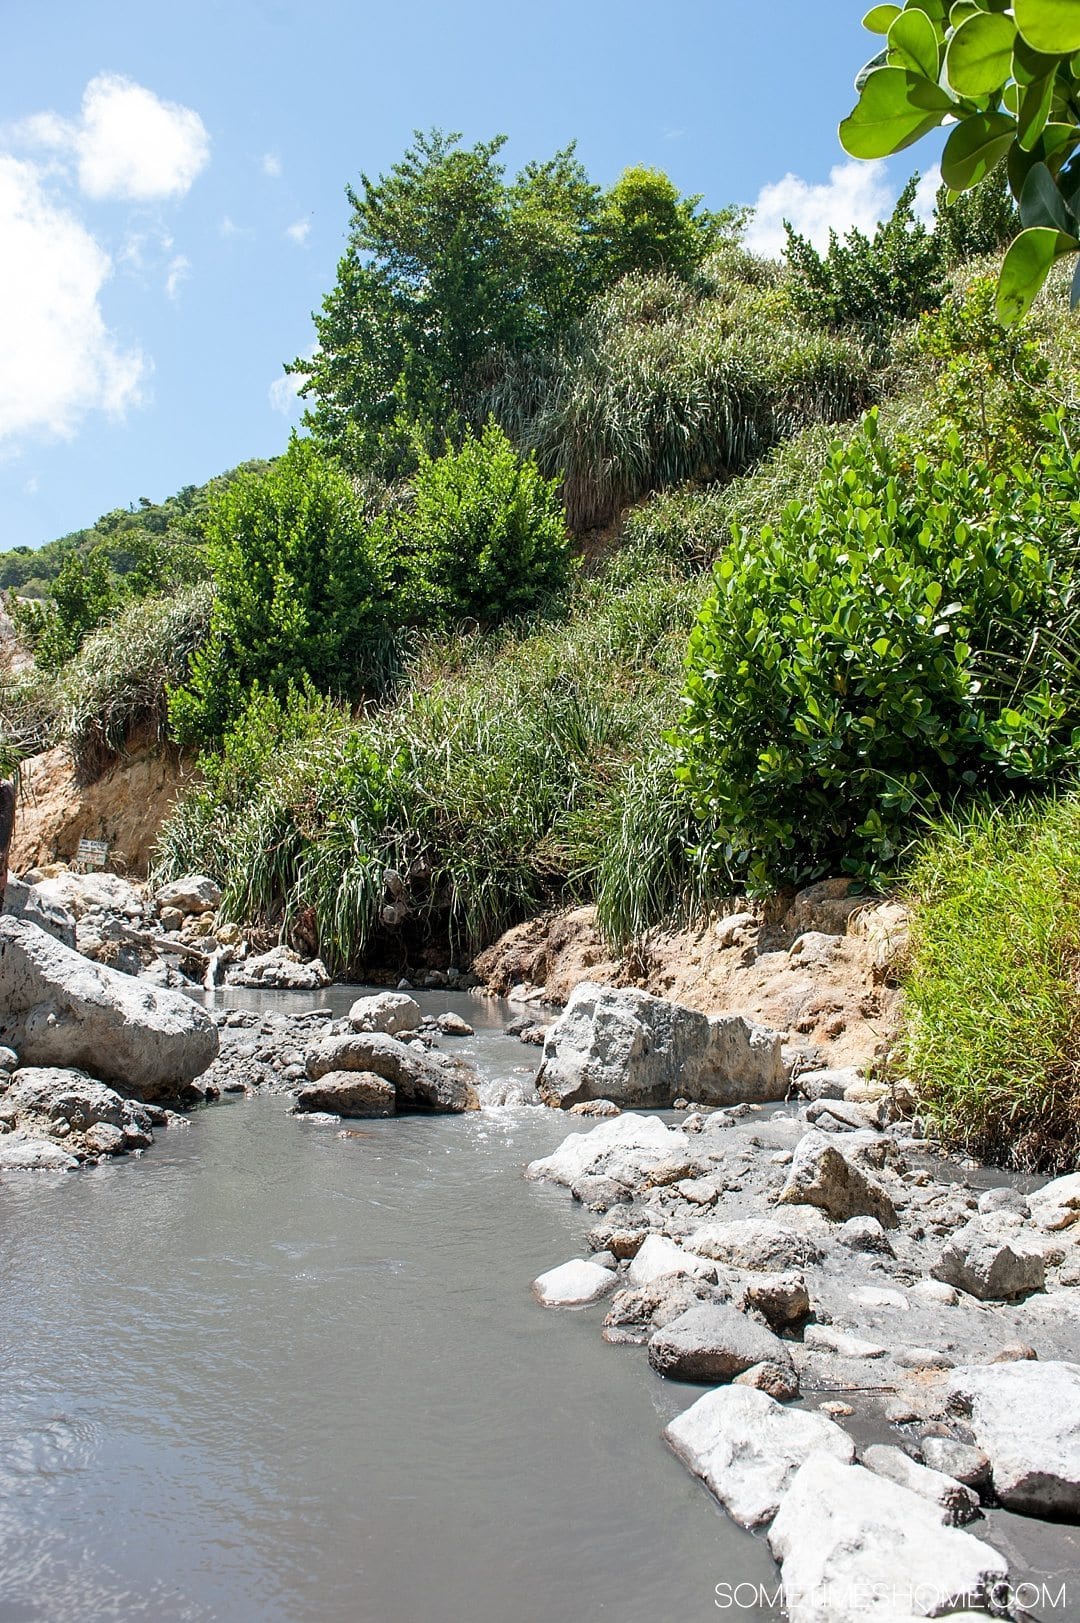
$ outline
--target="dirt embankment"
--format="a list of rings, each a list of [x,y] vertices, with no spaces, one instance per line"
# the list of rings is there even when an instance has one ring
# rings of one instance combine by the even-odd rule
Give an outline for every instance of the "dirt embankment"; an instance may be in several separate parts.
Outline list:
[[[195,766],[161,750],[140,750],[127,755],[91,784],[79,784],[69,754],[62,748],[54,748],[23,763],[22,787],[10,862],[14,874],[54,860],[73,861],[81,838],[104,841],[109,845],[108,867],[111,871],[145,877],[156,837],[168,812],[193,780]]]
[[[789,1034],[791,1042],[817,1052],[825,1065],[868,1064],[886,1048],[896,1029],[901,994],[893,973],[907,936],[905,908],[896,901],[859,897],[847,880],[826,881],[765,909],[738,902],[739,909],[685,931],[652,933],[635,953],[619,957],[603,942],[592,906],[556,912],[514,928],[478,958],[474,968],[494,993],[543,997],[562,1005],[576,984],[588,980],[615,986],[634,986],[709,1013],[737,1012]]]

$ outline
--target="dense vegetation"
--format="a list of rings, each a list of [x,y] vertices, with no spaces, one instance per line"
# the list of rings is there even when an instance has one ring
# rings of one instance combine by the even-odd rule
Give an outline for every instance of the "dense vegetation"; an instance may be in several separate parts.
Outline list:
[[[14,610],[37,671],[0,688],[0,725],[14,742],[63,737],[90,776],[137,737],[171,737],[199,754],[202,777],[161,833],[160,872],[202,868],[222,881],[226,912],[316,944],[335,971],[476,951],[509,924],[560,900],[593,899],[611,941],[626,945],[655,924],[694,917],[734,889],[759,893],[840,871],[872,887],[904,879],[919,902],[904,1060],[941,1127],[975,1146],[1036,1156],[1072,1131],[1075,1088],[1061,1054],[1074,1016],[1066,982],[1074,950],[1068,798],[1080,750],[1080,343],[1056,274],[1022,327],[998,325],[994,274],[1018,224],[1005,170],[988,162],[979,187],[940,195],[933,231],[914,218],[911,187],[872,237],[855,231],[819,251],[791,231],[784,264],[757,259],[741,246],[738,210],[708,211],[657,172],[632,168],[607,192],[591,183],[571,148],[507,180],[496,140],[470,149],[439,133],[421,137],[390,174],[350,190],[350,241],[316,323],[319,349],[303,362],[308,430],[276,462],[235,471],[188,520],[124,528],[124,557],[99,535],[65,551],[40,602]],[[1013,1066],[1027,1018],[973,1020],[946,1064],[948,1007],[986,1008],[973,983],[1050,1009],[1052,1063]],[[1004,907],[1010,840],[1018,853],[1015,895],[1031,926],[950,952],[966,909],[978,920]]]

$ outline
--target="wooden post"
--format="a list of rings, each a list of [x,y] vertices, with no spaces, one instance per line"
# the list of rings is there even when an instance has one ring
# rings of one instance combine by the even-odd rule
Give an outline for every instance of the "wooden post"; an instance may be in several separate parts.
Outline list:
[[[0,781],[0,912],[3,912],[7,880],[9,851],[14,829],[16,797],[14,783]]]

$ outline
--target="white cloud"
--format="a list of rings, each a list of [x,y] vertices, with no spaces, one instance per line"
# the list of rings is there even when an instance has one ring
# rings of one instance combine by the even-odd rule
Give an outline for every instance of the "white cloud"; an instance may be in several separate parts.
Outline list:
[[[282,162],[276,153],[268,152],[262,157],[261,164],[263,174],[269,178],[274,179],[280,178],[282,174]]]
[[[286,234],[296,245],[303,246],[311,230],[311,223],[309,219],[300,219],[286,228]]]
[[[799,234],[809,238],[820,251],[827,248],[830,228],[841,235],[854,227],[871,233],[879,221],[891,213],[897,197],[884,162],[850,162],[833,167],[827,184],[810,184],[791,172],[778,182],[764,186],[754,206],[754,213],[744,240],[750,251],[771,257],[782,256],[786,243],[783,221],[788,220]]]
[[[308,380],[307,375],[289,373],[276,378],[269,384],[268,397],[272,409],[287,417],[293,415],[299,407],[298,394]]]
[[[24,494],[31,497],[37,494],[39,489],[39,481],[37,475],[31,475],[25,482],[23,488]]]
[[[935,209],[937,193],[942,184],[940,166],[936,165],[920,178],[913,203],[913,210],[916,216],[927,228],[932,229],[935,222]]]
[[[98,297],[112,270],[110,258],[70,211],[56,205],[45,192],[37,168],[0,152],[0,239],[5,245],[0,260],[0,440],[38,431],[69,437],[84,414],[99,409],[116,416],[140,400],[140,386],[149,367],[138,349],[124,348],[106,326]]]
[[[179,294],[180,287],[192,275],[190,262],[185,255],[177,255],[168,263],[165,287],[166,294],[171,299],[176,299]]]
[[[80,187],[92,198],[117,198],[145,202],[183,196],[209,160],[210,136],[196,111],[158,98],[153,92],[118,74],[100,74],[87,85],[82,104],[82,121],[74,139]]]
[[[227,239],[242,234],[242,228],[236,224],[228,214],[222,217],[218,227],[218,231],[220,236]]]

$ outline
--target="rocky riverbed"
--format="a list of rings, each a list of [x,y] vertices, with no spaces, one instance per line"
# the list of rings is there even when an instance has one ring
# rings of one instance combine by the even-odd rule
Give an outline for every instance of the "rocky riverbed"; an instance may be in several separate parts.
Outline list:
[[[1079,1616],[1038,1603],[994,1519],[1006,1513],[1040,1523],[1080,1525],[1080,1173],[1027,1186],[934,1152],[905,1088],[829,1061],[809,1032],[776,1028],[741,1013],[707,1014],[640,990],[580,982],[557,1018],[536,993],[511,1028],[540,1063],[496,1080],[480,1074],[465,1052],[473,1029],[458,1011],[424,1012],[406,988],[356,998],[345,1011],[201,1008],[196,973],[207,983],[321,994],[328,978],[322,965],[279,947],[257,953],[218,922],[213,882],[196,875],[152,895],[115,877],[59,874],[8,887],[8,914],[0,920],[0,1174],[77,1167],[144,1150],[185,1108],[231,1094],[289,1092],[295,1118],[318,1122],[544,1103],[599,1121],[529,1167],[528,1177],[565,1186],[582,1210],[583,1253],[553,1260],[532,1287],[544,1307],[592,1310],[606,1343],[643,1347],[656,1377],[705,1390],[665,1428],[666,1441],[738,1524],[763,1532],[781,1569],[792,1623],[936,1615]]]
[[[739,1524],[764,1531],[781,1569],[792,1623],[933,1615],[1072,1616],[1080,1613],[1080,1573],[1070,1610],[1031,1609],[1035,1589],[994,1545],[985,1514],[998,1508],[1037,1519],[1080,1524],[1080,1191],[1080,1173],[1024,1191],[974,1166],[941,1160],[909,1120],[909,1100],[851,1070],[798,1073],[799,1104],[688,1108],[675,1119],[628,1113],[595,1098],[576,1107],[608,1118],[529,1167],[528,1177],[564,1185],[582,1210],[586,1249],[536,1278],[533,1293],[548,1308],[595,1308],[605,1341],[644,1345],[655,1374],[707,1390],[664,1433],[669,1444]],[[625,1006],[599,1018],[595,988],[549,1034],[543,1071],[579,1086],[582,1075],[611,1076],[612,1026],[631,1020]],[[671,1041],[670,1010],[648,1025],[648,1006],[638,1002],[633,1052],[639,1077],[662,1069]],[[1067,1569],[1080,1550],[1074,1539],[1065,1545]],[[879,1439],[857,1452],[855,1435]],[[697,1074],[715,1092],[707,1065]]]

